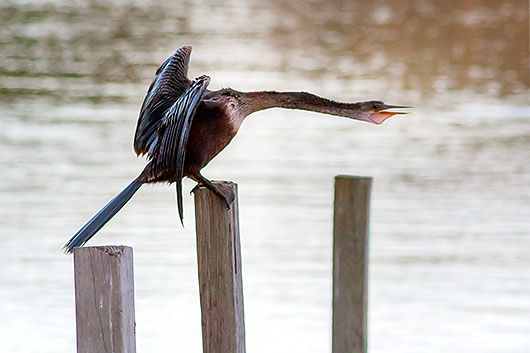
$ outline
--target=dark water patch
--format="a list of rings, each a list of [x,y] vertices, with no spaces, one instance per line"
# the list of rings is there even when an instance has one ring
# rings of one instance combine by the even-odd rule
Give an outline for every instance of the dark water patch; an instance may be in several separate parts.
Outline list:
[[[5,70],[0,70],[0,76],[13,77],[37,77],[35,78],[44,77],[70,78],[76,78],[87,77],[87,75],[82,74],[74,72],[34,72],[23,70],[11,70],[13,71]]]

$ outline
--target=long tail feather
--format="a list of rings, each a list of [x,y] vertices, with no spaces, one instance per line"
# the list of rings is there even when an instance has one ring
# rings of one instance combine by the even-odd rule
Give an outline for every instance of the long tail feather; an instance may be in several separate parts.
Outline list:
[[[176,180],[176,189],[177,201],[177,205],[179,216],[182,226],[184,226],[183,219],[183,206],[182,187],[182,179],[178,179],[180,180]]]
[[[137,179],[133,181],[88,221],[63,247],[67,253],[71,253],[74,247],[82,246],[102,228],[132,197],[138,190],[142,186],[142,182]]]

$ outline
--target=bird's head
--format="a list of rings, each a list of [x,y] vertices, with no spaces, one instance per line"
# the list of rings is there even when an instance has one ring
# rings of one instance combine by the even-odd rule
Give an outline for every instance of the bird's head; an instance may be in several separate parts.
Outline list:
[[[395,112],[387,111],[388,109],[411,108],[408,106],[388,105],[380,101],[367,101],[365,102],[358,103],[360,106],[359,112],[358,119],[378,125],[383,123],[384,121],[393,116],[399,114],[409,114],[406,112]]]

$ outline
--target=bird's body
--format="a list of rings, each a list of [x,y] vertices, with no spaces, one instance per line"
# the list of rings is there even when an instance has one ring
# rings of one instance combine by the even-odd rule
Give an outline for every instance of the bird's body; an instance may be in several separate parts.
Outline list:
[[[306,110],[380,124],[389,117],[398,113],[383,111],[390,108],[403,108],[399,106],[390,106],[378,101],[373,101],[354,103],[340,103],[305,92],[277,92],[273,91],[241,92],[228,88],[215,91],[206,90],[211,79],[207,76],[202,76],[192,81],[186,76],[192,47],[181,47],[159,67],[141,108],[134,140],[134,150],[139,155],[147,154],[148,164],[136,179],[102,209],[64,245],[69,253],[74,247],[83,245],[122,208],[140,187],[146,183],[167,182],[176,184],[178,209],[181,222],[183,218],[182,191],[182,177],[188,177],[209,188],[225,200],[229,207],[234,196],[216,188],[208,179],[201,175],[200,171],[231,142],[237,133],[242,123],[247,116],[257,111],[275,107]]]
[[[205,166],[227,146],[237,133],[243,120],[240,114],[230,114],[230,97],[226,96],[212,100],[207,100],[208,103],[204,103],[200,105],[192,126],[186,150],[185,175],[186,176],[198,181],[196,177]]]

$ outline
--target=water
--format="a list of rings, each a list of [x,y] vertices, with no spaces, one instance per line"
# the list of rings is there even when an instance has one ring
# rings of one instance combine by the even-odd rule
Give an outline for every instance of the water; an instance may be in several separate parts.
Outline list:
[[[76,349],[71,257],[62,255],[59,248],[94,212],[138,174],[145,162],[132,153],[132,138],[139,107],[157,65],[181,45],[193,45],[190,77],[206,73],[212,77],[211,89],[228,86],[241,90],[304,90],[343,101],[379,99],[389,103],[414,105],[414,113],[376,126],[310,113],[275,109],[251,115],[229,147],[203,171],[208,178],[234,180],[239,184],[247,338],[248,352],[325,352],[330,350],[331,232],[333,175],[339,174],[372,175],[374,180],[370,249],[369,346],[371,352],[523,352],[530,350],[530,187],[530,116],[528,54],[528,10],[526,1],[473,3],[454,1],[377,2],[327,1],[216,2],[208,1],[171,4],[133,1],[79,3],[23,1],[1,3],[0,54],[0,167],[3,175],[0,181],[0,284],[0,352],[70,352]],[[173,186],[145,186],[90,244],[127,244],[135,248],[137,339],[138,351],[201,351],[201,342],[192,199],[185,196],[185,229],[178,225]],[[190,190],[194,183],[186,181],[183,188]]]

